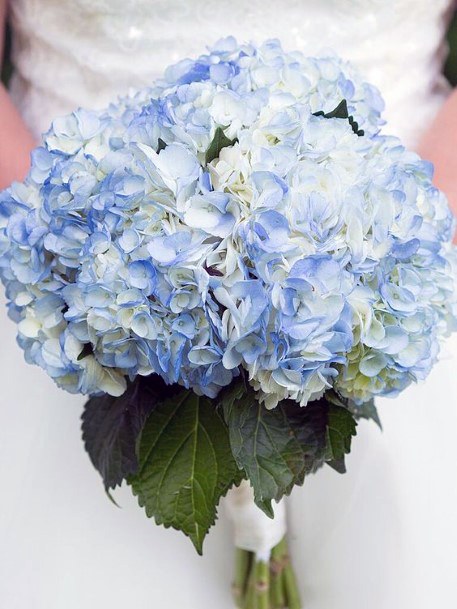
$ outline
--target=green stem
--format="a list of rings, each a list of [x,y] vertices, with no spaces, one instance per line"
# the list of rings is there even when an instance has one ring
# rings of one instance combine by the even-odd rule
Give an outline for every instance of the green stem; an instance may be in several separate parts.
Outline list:
[[[256,573],[255,562],[252,563],[250,568],[250,572],[247,584],[247,589],[243,609],[258,609],[257,602],[256,585]]]
[[[273,609],[301,609],[301,602],[295,574],[292,566],[290,560],[287,541],[285,536],[278,545],[273,549],[271,562],[272,578],[272,588],[271,593]]]
[[[285,564],[283,572],[283,578],[288,609],[301,609],[302,607],[295,573],[291,564],[286,543],[286,552],[284,558],[284,562]]]
[[[232,588],[233,596],[237,609],[242,609],[245,595],[246,593],[246,588],[250,570],[251,557],[251,553],[245,550],[237,548],[235,558],[235,570]]]
[[[269,596],[270,573],[269,572],[269,563],[262,561],[257,561],[255,565],[255,585],[257,600],[257,609],[270,609]]]
[[[286,607],[283,575],[284,564],[283,566],[284,543],[283,539],[278,545],[274,547],[271,554],[270,567],[270,591],[271,609],[283,609]]]
[[[288,548],[287,541],[286,537],[283,537],[282,539],[272,551],[272,556],[274,556],[279,560],[284,560],[284,558],[287,554],[288,552]]]
[[[287,541],[284,537],[278,545],[272,550],[269,562],[258,560],[253,553],[240,549],[236,549],[235,568],[233,587],[233,593],[237,609],[302,609],[296,577],[289,558]]]
[[[285,609],[285,602],[284,585],[283,580],[282,573],[273,575],[271,575],[270,586],[270,595],[271,609]]]

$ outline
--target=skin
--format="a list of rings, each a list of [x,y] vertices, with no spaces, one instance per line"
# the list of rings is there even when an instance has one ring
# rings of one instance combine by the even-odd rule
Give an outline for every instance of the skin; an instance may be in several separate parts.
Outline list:
[[[435,182],[447,195],[453,211],[457,216],[457,155],[455,148],[457,141],[457,88],[443,106],[432,126],[422,139],[418,152],[425,158],[432,161],[435,166]],[[0,143],[0,190],[6,187],[14,180],[23,180],[28,170],[30,162],[30,152],[37,145],[13,104],[4,86],[0,84],[0,122],[1,126]],[[0,66],[2,62],[1,51],[3,47],[7,0],[0,0]]]
[[[17,110],[13,104],[4,86],[0,83],[0,190],[8,186],[13,180],[23,180],[28,170],[30,163],[30,152],[36,145],[34,139],[23,122]],[[6,17],[6,0],[0,0],[0,66],[2,63],[2,53],[4,42],[4,25]]]
[[[440,110],[431,127],[425,134],[420,143],[418,151],[421,156],[426,159],[432,161],[435,166],[435,173],[434,182],[447,196],[454,213],[457,217],[457,98],[457,89],[455,89]]]

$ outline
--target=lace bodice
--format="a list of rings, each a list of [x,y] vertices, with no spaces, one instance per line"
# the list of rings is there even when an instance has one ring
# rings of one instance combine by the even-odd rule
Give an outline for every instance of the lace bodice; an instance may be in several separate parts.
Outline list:
[[[447,10],[453,0],[280,0],[133,0],[10,0],[13,33],[13,59],[16,69],[12,84],[12,94],[26,121],[36,134],[46,129],[52,118],[81,105],[98,108],[131,87],[137,88],[148,84],[170,63],[186,56],[200,54],[209,43],[232,33],[241,41],[278,37],[287,49],[300,49],[310,55],[331,48],[357,65],[365,77],[380,88],[387,102],[386,116],[390,123],[389,130],[402,136],[411,144],[431,119],[443,97],[445,87],[440,75],[445,49],[443,43]]]

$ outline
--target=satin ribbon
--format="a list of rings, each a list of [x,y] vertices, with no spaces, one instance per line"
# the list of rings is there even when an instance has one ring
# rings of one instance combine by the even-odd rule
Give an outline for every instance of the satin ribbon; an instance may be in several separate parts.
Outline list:
[[[286,512],[284,499],[274,505],[275,518],[271,519],[255,505],[253,491],[248,482],[244,480],[239,487],[231,490],[226,499],[226,509],[230,518],[234,524],[235,542],[236,547],[255,553],[258,559],[262,561],[269,561],[272,549],[282,540],[286,533]]]

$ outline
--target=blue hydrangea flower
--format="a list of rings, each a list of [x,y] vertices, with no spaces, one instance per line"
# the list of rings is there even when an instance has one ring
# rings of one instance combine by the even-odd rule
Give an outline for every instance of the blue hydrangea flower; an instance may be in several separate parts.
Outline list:
[[[289,397],[304,405],[333,386],[342,395],[362,403],[376,394],[395,395],[413,381],[424,378],[438,357],[440,339],[455,328],[457,255],[451,243],[454,222],[443,195],[432,184],[432,167],[381,131],[383,103],[377,90],[362,81],[351,66],[334,56],[308,58],[298,53],[285,53],[274,39],[258,47],[227,38],[196,60],[187,59],[170,68],[154,86],[117,101],[101,113],[82,109],[55,121],[34,155],[28,179],[0,194],[0,276],[6,288],[10,316],[18,324],[18,339],[28,362],[38,364],[61,386],[72,392],[123,394],[128,379],[157,372],[169,383],[178,383],[212,397],[244,370],[268,408]],[[365,135],[357,134],[348,119],[324,117],[343,100]],[[208,150],[222,129],[225,145],[208,159]]]

